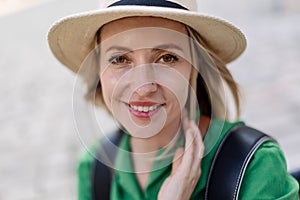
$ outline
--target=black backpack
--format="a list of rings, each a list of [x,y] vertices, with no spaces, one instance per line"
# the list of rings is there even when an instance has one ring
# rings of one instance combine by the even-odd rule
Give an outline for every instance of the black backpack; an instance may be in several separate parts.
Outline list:
[[[267,141],[275,141],[273,138],[253,128],[243,125],[233,127],[225,137],[218,148],[213,160],[208,177],[205,195],[205,200],[222,199],[238,199],[239,191],[243,177],[250,160],[255,152],[260,146],[263,143]],[[95,159],[91,176],[91,194],[93,200],[109,200],[110,196],[110,187],[113,173],[112,169],[108,167],[97,159]],[[110,141],[118,146],[123,134],[121,131],[117,131],[111,135]],[[109,154],[110,154],[107,141],[101,143],[102,147],[101,150]],[[300,174],[300,170],[295,170],[292,174],[299,182]],[[215,188],[218,188],[218,192],[215,192]],[[112,156],[115,158],[116,154]],[[226,173],[222,172],[226,171]]]

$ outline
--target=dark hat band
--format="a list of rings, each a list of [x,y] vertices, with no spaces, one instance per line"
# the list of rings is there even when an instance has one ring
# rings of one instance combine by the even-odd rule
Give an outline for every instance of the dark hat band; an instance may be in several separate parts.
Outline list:
[[[120,0],[108,6],[108,7],[119,6],[130,5],[147,6],[165,7],[171,8],[175,8],[179,9],[188,10],[188,9],[176,3],[168,1],[162,0]]]

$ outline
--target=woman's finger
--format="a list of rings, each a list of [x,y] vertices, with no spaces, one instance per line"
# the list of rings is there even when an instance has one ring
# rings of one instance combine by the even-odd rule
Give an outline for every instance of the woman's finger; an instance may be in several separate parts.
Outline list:
[[[195,173],[200,175],[200,166],[203,155],[204,149],[204,145],[200,130],[199,129],[194,123],[190,125],[194,130],[194,138],[193,142],[194,148],[193,162],[191,170],[191,173]]]
[[[184,169],[189,171],[193,162],[194,146],[193,141],[194,135],[193,131],[194,131],[190,126],[185,132],[185,145],[184,154],[182,160],[182,164]]]
[[[178,148],[174,154],[173,160],[172,163],[172,167],[171,176],[173,176],[176,172],[180,165],[181,165],[184,152],[184,148],[180,147],[181,148]]]
[[[193,140],[196,147],[196,152],[195,150],[196,155],[195,155],[197,160],[201,160],[203,156],[204,150],[204,145],[202,135],[200,130],[197,125],[193,122],[191,122],[191,126],[194,130],[194,140]]]
[[[185,134],[188,129],[189,127],[189,122],[188,115],[186,110],[185,108],[182,112],[182,127]]]
[[[191,181],[192,181],[196,184],[198,179],[200,176],[201,172],[201,168],[200,166],[202,158],[203,152],[204,147],[200,131],[198,127],[193,120],[188,122],[188,127],[189,127],[185,133],[185,139],[186,137],[185,146],[185,152],[182,161],[182,170],[184,170],[186,174],[186,178]]]

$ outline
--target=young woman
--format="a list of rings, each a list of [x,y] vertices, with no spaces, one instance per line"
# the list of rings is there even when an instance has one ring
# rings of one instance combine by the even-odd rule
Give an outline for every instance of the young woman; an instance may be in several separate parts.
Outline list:
[[[114,174],[110,191],[110,199],[204,199],[209,170],[214,156],[222,140],[231,129],[242,122],[238,121],[231,122],[228,103],[233,104],[237,119],[239,115],[239,101],[238,88],[226,66],[243,52],[246,46],[244,35],[234,26],[223,20],[201,14],[196,12],[196,1],[170,0],[123,0],[119,1],[106,1],[101,9],[91,12],[71,16],[61,20],[52,27],[49,33],[49,44],[54,54],[60,61],[86,81],[88,88],[87,99],[96,105],[104,107],[118,122],[123,132],[120,144],[116,146],[110,142],[110,149],[117,152],[114,165],[109,155],[97,157],[97,152],[101,146],[98,141],[81,157],[78,170],[79,184],[79,199],[85,200],[92,199],[91,177],[94,160],[98,159],[113,169]],[[298,183],[287,173],[285,160],[282,152],[276,143],[269,141],[261,145],[251,160],[246,170],[239,193],[239,199],[298,199]],[[101,140],[107,140],[105,132]]]

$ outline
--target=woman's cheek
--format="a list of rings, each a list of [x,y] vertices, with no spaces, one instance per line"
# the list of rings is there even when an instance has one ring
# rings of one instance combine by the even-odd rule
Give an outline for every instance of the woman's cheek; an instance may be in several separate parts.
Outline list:
[[[187,80],[189,80],[192,72],[192,65],[191,65],[187,63],[186,62],[186,66],[185,64],[182,72],[184,76],[186,79]]]
[[[112,96],[115,88],[118,82],[119,78],[117,75],[107,72],[105,73],[103,73],[101,77],[101,81],[103,96],[106,105],[111,111],[111,108]]]

